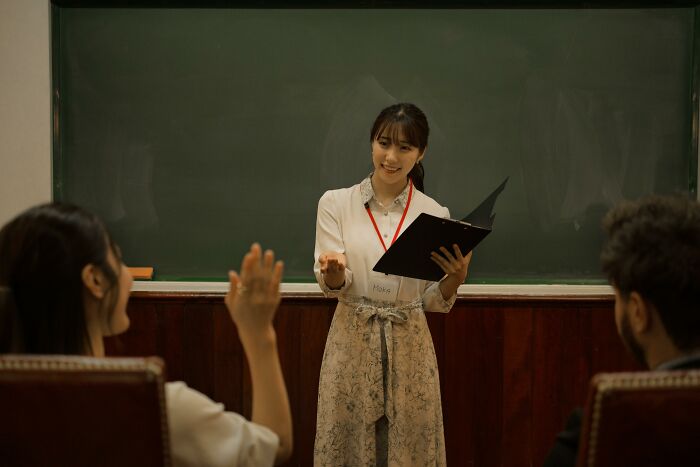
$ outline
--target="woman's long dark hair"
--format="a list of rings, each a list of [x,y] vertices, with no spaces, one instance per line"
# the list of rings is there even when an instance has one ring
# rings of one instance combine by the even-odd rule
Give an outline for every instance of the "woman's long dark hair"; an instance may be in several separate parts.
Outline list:
[[[101,270],[106,277],[109,287],[105,302],[111,315],[118,296],[118,283],[117,274],[108,262],[109,249],[114,250],[112,242],[102,222],[94,215],[76,206],[59,203],[49,203],[32,208],[19,215],[0,230],[0,353],[92,354],[84,309],[82,271],[87,264],[92,264]]]
[[[429,126],[425,115],[416,105],[409,103],[398,103],[383,109],[377,117],[372,127],[370,134],[370,143],[376,140],[385,130],[389,129],[391,139],[394,144],[398,144],[398,136],[401,131],[407,141],[413,146],[417,147],[422,154],[428,144]],[[419,160],[411,170],[408,175],[417,189],[424,193],[424,168]]]

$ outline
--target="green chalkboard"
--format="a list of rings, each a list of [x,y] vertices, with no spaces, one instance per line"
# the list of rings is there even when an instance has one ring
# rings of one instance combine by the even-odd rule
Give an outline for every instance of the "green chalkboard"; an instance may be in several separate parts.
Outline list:
[[[495,230],[476,250],[469,281],[473,283],[594,283],[602,280],[598,264],[601,216],[614,202],[654,192],[695,192],[698,146],[693,138],[695,8],[617,9],[324,9],[64,8],[53,6],[54,198],[78,203],[100,214],[121,246],[128,265],[154,267],[157,280],[222,280],[253,240],[275,249],[286,262],[286,281],[311,281],[317,200],[325,190],[356,184],[371,171],[369,128],[379,109],[397,101],[413,101],[427,113],[432,131],[425,159],[427,193],[451,210],[453,217],[464,216],[508,175],[511,181],[496,206]]]

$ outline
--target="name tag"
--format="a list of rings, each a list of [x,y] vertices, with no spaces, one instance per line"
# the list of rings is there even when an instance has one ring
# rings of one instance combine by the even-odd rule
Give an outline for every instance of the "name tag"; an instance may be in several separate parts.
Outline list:
[[[390,275],[370,271],[369,283],[368,284],[367,298],[374,300],[388,302],[395,302],[397,298],[400,281],[400,276]]]

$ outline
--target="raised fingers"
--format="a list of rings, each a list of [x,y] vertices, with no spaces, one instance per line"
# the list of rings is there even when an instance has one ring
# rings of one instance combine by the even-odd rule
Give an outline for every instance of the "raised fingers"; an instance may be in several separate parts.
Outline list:
[[[240,283],[240,278],[238,274],[234,271],[229,271],[228,275],[229,277],[230,286],[230,290],[234,290],[235,291],[238,287]]]
[[[274,295],[275,294],[279,293],[279,288],[281,280],[283,273],[284,265],[282,261],[277,261],[274,265],[272,272],[272,277],[270,283],[270,293]]]
[[[254,243],[251,247],[250,251],[245,255],[242,261],[240,275],[241,283],[247,283],[248,277],[252,274],[258,269],[259,265],[260,258],[261,252],[261,248],[258,243]]]
[[[225,298],[225,302],[229,308],[233,305],[233,302],[236,296],[240,282],[240,278],[235,271],[229,271],[228,275],[229,279],[230,286]]]
[[[273,266],[274,262],[274,252],[269,249],[265,251],[263,258],[263,268],[266,270],[271,270]]]

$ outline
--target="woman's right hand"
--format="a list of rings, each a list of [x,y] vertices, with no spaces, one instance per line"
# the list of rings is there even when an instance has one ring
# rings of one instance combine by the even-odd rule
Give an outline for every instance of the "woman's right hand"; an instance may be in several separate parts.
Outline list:
[[[327,286],[332,289],[338,289],[344,284],[345,280],[346,256],[340,252],[328,251],[322,253],[319,257],[320,270]]]

